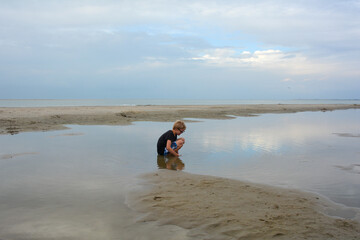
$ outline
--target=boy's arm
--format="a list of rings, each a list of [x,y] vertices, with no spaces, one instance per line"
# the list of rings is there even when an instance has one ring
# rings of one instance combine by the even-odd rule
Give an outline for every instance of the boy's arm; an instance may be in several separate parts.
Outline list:
[[[171,142],[172,144],[171,140],[167,140],[166,148],[169,152],[175,156],[181,156],[179,154],[174,151],[171,147]]]

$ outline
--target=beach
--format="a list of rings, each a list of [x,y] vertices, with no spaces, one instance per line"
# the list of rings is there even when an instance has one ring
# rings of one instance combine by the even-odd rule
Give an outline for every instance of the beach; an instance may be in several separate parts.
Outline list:
[[[142,227],[141,236],[136,236],[137,226],[148,223],[167,227],[175,232],[171,239],[326,239],[360,239],[360,229],[359,216],[353,220],[327,216],[328,210],[338,207],[321,196],[306,192],[220,177],[192,174],[182,171],[158,170],[141,176],[140,187],[131,188],[126,200],[127,206],[136,212],[137,216],[131,226],[126,223],[127,228],[118,228],[125,232],[128,228],[134,230],[126,239],[151,239],[145,237],[155,235],[157,239],[165,239],[161,234],[147,233]],[[189,122],[204,119],[229,119],[237,116],[252,117],[266,113],[291,113],[312,111],[316,112],[352,109],[359,109],[360,105],[332,104],[311,105],[295,104],[264,104],[260,105],[167,106],[68,107],[0,108],[0,134],[5,135],[13,135],[23,132],[35,132],[67,129],[67,125],[130,125],[135,122],[143,121],[162,122],[173,122],[179,118]],[[102,206],[101,203],[113,200],[112,205],[106,205],[108,211],[105,215],[115,219],[125,217],[114,210],[122,193],[118,193],[113,189],[126,182],[114,180],[121,176],[120,171],[113,171],[114,167],[131,163],[135,154],[123,155],[128,157],[120,163],[118,155],[100,159],[96,154],[96,147],[105,151],[109,145],[116,141],[121,146],[120,138],[101,138],[92,144],[88,142],[76,156],[71,158],[75,151],[69,149],[60,154],[56,150],[58,146],[68,146],[75,138],[92,140],[100,134],[86,135],[80,131],[50,136],[42,141],[45,149],[51,147],[53,152],[49,152],[38,164],[38,169],[47,164],[50,172],[36,183],[48,182],[50,188],[44,192],[44,196],[64,185],[62,181],[69,179],[71,169],[74,176],[85,174],[91,169],[93,173],[86,177],[80,178],[79,187],[74,192],[88,190],[89,197],[80,198],[79,205],[84,206],[88,198],[93,200],[80,216],[90,214],[92,208]],[[37,174],[46,174],[46,169],[41,171],[29,171],[26,164],[32,165],[42,156],[30,147],[25,153],[7,152],[3,157],[3,163],[16,174],[17,171],[9,160],[14,159],[19,162],[18,168],[24,167],[24,172],[32,178]],[[52,204],[60,202],[61,196],[70,196],[59,208],[59,213],[73,204],[72,199],[74,193],[70,191],[68,195],[56,193],[49,203],[48,209],[54,209]],[[40,215],[41,222],[36,233],[44,231],[40,226],[46,226],[47,219]],[[75,180],[65,184],[65,191],[77,184]],[[29,229],[33,229],[33,215],[29,213]],[[18,229],[10,231],[9,235],[17,231],[24,233],[22,224]],[[140,129],[139,137],[148,129],[147,125]],[[67,223],[73,216],[61,219],[61,223]],[[22,156],[28,156],[33,162],[26,160],[20,162]],[[116,220],[105,223],[104,228],[111,226]],[[104,176],[98,179],[100,170],[104,171]],[[70,167],[76,160],[78,168]],[[109,195],[101,194],[107,187]],[[20,205],[15,205],[14,212],[18,211]],[[63,169],[64,173],[58,175],[59,169]],[[9,187],[8,196],[13,196]],[[120,146],[110,145],[116,150]],[[78,237],[72,239],[83,239],[79,233]],[[63,227],[60,231],[69,232]],[[61,184],[57,185],[56,176]],[[345,133],[339,133],[339,139]],[[124,141],[131,141],[130,137],[125,139]],[[129,171],[125,168],[123,174]],[[96,184],[99,179],[101,184]],[[59,240],[64,235],[59,235]],[[31,211],[35,211],[30,205]],[[68,212],[74,212],[75,208]],[[113,239],[117,239],[114,233]]]
[[[139,221],[156,221],[164,225],[175,225],[187,229],[190,239],[360,239],[360,222],[326,216],[319,211],[329,205],[317,195],[292,190],[215,177],[191,174],[183,172],[161,170],[155,173],[143,175],[144,185],[148,186],[143,191],[132,193],[130,202],[131,207],[145,214]]]
[[[359,109],[360,105],[356,104],[266,104],[256,105],[199,105],[169,106],[164,105],[136,106],[116,106],[112,107],[108,106],[94,107],[46,107],[10,108],[4,107],[0,108],[0,134],[15,134],[20,132],[35,131],[45,131],[66,129],[66,125],[128,125],[135,121],[168,121],[172,122],[179,119],[193,118],[214,119],[228,119],[237,116],[255,116],[259,114],[270,113],[290,113],[310,111],[330,111],[344,109]]]

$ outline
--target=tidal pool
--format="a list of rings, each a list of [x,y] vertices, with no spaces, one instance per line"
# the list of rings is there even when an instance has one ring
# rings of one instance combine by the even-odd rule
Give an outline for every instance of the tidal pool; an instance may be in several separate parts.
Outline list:
[[[217,176],[249,181],[314,192],[322,195],[337,203],[350,207],[360,208],[360,110],[343,110],[330,112],[311,112],[288,114],[266,114],[255,117],[241,117],[229,120],[204,120],[187,123],[187,130],[182,136],[186,138],[186,143],[181,151],[182,157],[172,160],[158,158],[156,152],[156,143],[159,136],[172,127],[172,123],[156,122],[137,122],[129,126],[79,126],[71,125],[69,130],[61,131],[23,133],[15,135],[0,135],[0,239],[181,239],[185,239],[186,231],[173,226],[159,226],[154,223],[134,223],[137,216],[124,204],[127,191],[137,187],[137,176],[161,168],[166,168],[185,171],[192,173]]]

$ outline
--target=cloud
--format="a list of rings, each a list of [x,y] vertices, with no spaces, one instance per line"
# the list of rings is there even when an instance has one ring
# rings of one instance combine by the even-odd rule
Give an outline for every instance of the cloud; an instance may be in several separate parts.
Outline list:
[[[285,82],[289,82],[294,81],[290,78],[286,78],[281,81]]]
[[[228,67],[251,68],[257,69],[257,68],[275,71],[282,71],[288,74],[299,75],[317,74],[327,72],[327,73],[338,70],[327,64],[318,63],[306,58],[302,53],[287,53],[280,50],[275,50],[271,49],[265,50],[258,50],[251,53],[250,51],[244,51],[239,53],[234,49],[228,49],[211,49],[199,57],[193,57],[192,59],[196,61],[201,61],[207,64],[214,66]]]

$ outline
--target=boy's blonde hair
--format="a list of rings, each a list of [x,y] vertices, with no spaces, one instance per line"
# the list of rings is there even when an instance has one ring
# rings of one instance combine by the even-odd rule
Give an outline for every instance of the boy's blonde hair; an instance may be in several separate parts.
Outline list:
[[[186,129],[186,126],[184,122],[180,120],[178,120],[174,123],[173,128],[173,129],[184,130]]]

